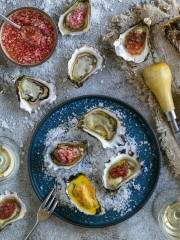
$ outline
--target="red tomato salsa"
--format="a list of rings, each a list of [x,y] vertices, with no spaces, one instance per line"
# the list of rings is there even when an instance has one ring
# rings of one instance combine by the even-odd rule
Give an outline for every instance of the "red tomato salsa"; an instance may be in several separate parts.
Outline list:
[[[77,161],[81,156],[80,150],[76,147],[64,146],[59,148],[58,148],[54,151],[53,155],[60,164],[65,165],[70,165]]]
[[[57,35],[56,28],[49,16],[37,9],[31,8],[21,8],[23,9],[18,9],[11,14],[10,14],[9,18],[16,23],[23,27],[19,30],[9,24],[5,23],[2,25],[1,34],[1,46],[6,55],[13,61],[21,65],[36,65],[42,62],[49,57],[54,49],[57,39]]]
[[[138,31],[138,28],[136,31],[132,31],[128,33],[125,39],[125,46],[130,54],[135,55],[141,54],[145,46],[146,36],[146,31],[142,30],[144,29]]]
[[[13,214],[16,208],[16,202],[12,200],[11,201],[7,201],[1,204],[0,207],[0,220],[9,219]]]
[[[127,177],[129,168],[128,163],[128,161],[124,160],[121,164],[111,168],[109,172],[110,177],[114,179],[121,177]]]
[[[86,21],[87,13],[88,13],[88,9],[86,5],[80,4],[82,5],[80,5],[73,11],[66,16],[66,25],[70,28],[76,30],[80,29],[85,25]]]

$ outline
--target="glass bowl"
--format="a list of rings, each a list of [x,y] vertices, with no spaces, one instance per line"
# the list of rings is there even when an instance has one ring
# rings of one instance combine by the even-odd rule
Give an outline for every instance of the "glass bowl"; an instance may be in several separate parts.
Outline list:
[[[3,172],[3,171],[6,166],[6,170],[5,176],[0,176],[0,182],[3,182],[7,180],[17,174],[17,173],[19,169],[20,161],[20,157],[19,148],[13,140],[7,137],[1,136],[0,137],[0,173]],[[8,165],[8,169],[6,164],[5,166],[2,164],[5,164],[5,160],[3,156],[2,154],[1,156],[1,151],[5,151],[5,155],[7,152],[9,157],[10,155],[10,162],[12,162]]]
[[[20,66],[26,67],[30,67],[37,66],[45,62],[50,58],[54,51],[57,45],[58,37],[58,30],[56,24],[52,18],[45,12],[42,10],[38,8],[32,7],[21,7],[23,8],[18,8],[9,13],[7,16],[8,17],[12,16],[13,14],[19,12],[17,11],[28,10],[32,10],[36,11],[45,17],[52,26],[55,36],[54,42],[52,48],[47,56],[40,61],[36,62],[37,63],[32,63],[22,64],[11,57],[7,52],[7,51],[3,45],[2,40],[4,26],[8,25],[6,24],[8,23],[4,22],[1,24],[0,31],[0,47],[2,52],[5,56],[7,59],[16,64]],[[37,27],[36,25],[35,27]]]

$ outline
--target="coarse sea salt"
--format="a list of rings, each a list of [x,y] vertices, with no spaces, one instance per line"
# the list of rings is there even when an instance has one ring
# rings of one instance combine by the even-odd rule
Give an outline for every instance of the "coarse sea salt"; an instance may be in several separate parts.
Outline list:
[[[131,196],[132,192],[131,190],[132,188],[138,191],[141,191],[141,186],[135,184],[133,180],[123,186],[117,191],[111,192],[105,189],[102,182],[102,177],[104,169],[105,162],[109,161],[111,157],[115,156],[119,153],[132,153],[137,157],[136,150],[136,143],[134,139],[125,135],[126,141],[125,145],[116,147],[115,149],[103,149],[101,143],[97,140],[81,130],[76,127],[78,120],[76,114],[77,113],[73,113],[73,118],[69,118],[68,122],[60,124],[57,128],[52,129],[47,133],[45,141],[46,148],[44,156],[44,169],[47,176],[51,176],[55,177],[57,182],[59,186],[59,195],[60,201],[62,205],[67,205],[72,208],[74,208],[69,199],[66,193],[66,184],[70,176],[75,175],[78,173],[84,173],[92,182],[96,189],[97,198],[101,203],[102,207],[106,210],[112,210],[118,212],[122,216],[131,210],[129,203]],[[72,141],[76,140],[88,140],[88,153],[86,157],[77,165],[69,169],[57,169],[49,168],[47,163],[50,157],[50,152],[55,144],[59,142]],[[123,114],[118,111],[113,113],[115,113],[119,119],[123,119]],[[103,103],[99,103],[99,107],[103,107]]]

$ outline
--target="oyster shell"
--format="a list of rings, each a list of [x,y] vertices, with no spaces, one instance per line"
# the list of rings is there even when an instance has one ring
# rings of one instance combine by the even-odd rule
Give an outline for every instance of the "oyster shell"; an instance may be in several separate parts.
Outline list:
[[[114,42],[115,51],[117,55],[118,56],[122,57],[124,60],[128,61],[132,61],[136,63],[140,63],[144,61],[147,57],[150,51],[149,44],[149,30],[148,26],[143,24],[139,24],[131,28],[125,32],[121,34],[120,33],[119,39]]]
[[[19,220],[23,218],[26,212],[26,208],[24,204],[18,196],[17,193],[13,193],[7,192],[4,194],[0,195],[0,230],[1,230],[6,226],[11,223]]]
[[[115,190],[122,186],[123,184],[136,177],[140,174],[141,170],[141,167],[139,161],[132,157],[126,154],[120,154],[113,158],[112,158],[110,162],[105,164],[105,166],[103,178],[103,182],[104,186],[106,189]]]
[[[102,56],[101,56],[97,50],[91,47],[85,46],[84,46],[79,49],[76,49],[74,53],[68,63],[68,71],[69,77],[72,83],[76,85],[78,87],[82,86],[85,81],[88,77],[96,72],[102,68],[103,60]]]
[[[121,136],[125,134],[125,129],[121,124],[120,120],[116,117],[116,115],[109,111],[104,109],[105,108],[96,108],[86,113],[83,118],[79,121],[78,126],[80,128],[86,132],[100,140],[104,148],[112,148],[119,145],[123,145],[124,144],[123,140]]]
[[[94,187],[91,182],[84,174],[80,173],[76,175],[71,177],[68,184],[67,185],[67,194],[69,197],[71,202],[82,212],[88,215],[96,215],[100,213],[101,211],[101,206],[99,202],[96,197],[96,192]]]
[[[60,168],[64,168],[68,169],[71,168],[80,162],[85,156],[87,152],[87,141],[75,141],[71,142],[64,142],[56,144],[53,147],[51,151],[50,149],[50,158],[48,158],[48,164],[50,168],[54,168],[55,170]]]
[[[28,76],[21,76],[23,77],[19,77],[16,82],[16,87],[18,96],[20,103],[20,108],[21,108],[29,112],[30,113],[34,110],[35,110],[42,105],[46,103],[52,103],[56,98],[55,90],[53,85],[42,80],[37,80],[32,78]]]
[[[164,30],[165,28],[165,36],[173,46],[174,46],[178,53],[180,53],[180,17],[175,17],[177,18],[172,19],[166,24]]]
[[[62,35],[79,35],[83,33],[88,31],[90,27],[91,11],[91,0],[76,0],[72,7],[71,7],[62,15],[60,17],[58,26]]]

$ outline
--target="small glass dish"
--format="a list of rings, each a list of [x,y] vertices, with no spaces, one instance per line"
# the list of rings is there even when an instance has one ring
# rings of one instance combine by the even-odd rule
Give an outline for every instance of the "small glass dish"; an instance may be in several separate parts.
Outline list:
[[[160,192],[155,199],[153,206],[153,214],[155,219],[158,223],[161,229],[161,230],[167,238],[168,239],[175,240],[179,240],[180,238],[180,193],[179,189],[172,189],[169,191],[165,190],[165,191]]]
[[[15,36],[16,36],[17,40],[13,42],[13,40],[10,36],[6,34],[9,32],[4,33],[4,29],[6,29],[8,25],[8,23],[4,22],[1,24],[0,29],[0,47],[2,52],[8,60],[20,66],[26,67],[30,67],[37,66],[43,63],[49,59],[53,53],[57,45],[58,37],[58,30],[56,24],[52,18],[45,12],[42,10],[38,8],[32,7],[23,7],[14,10],[7,15],[8,18],[11,18],[15,16],[17,19],[21,12],[22,14],[21,19],[19,19],[15,22],[19,25],[23,27],[25,26],[26,27],[25,23],[21,23],[23,14],[23,11],[31,11],[38,14],[42,17],[41,22],[37,23],[32,17],[30,20],[30,12],[26,17],[28,18],[23,21],[27,21],[29,25],[27,26],[33,27],[39,29],[39,31],[43,29],[39,28],[47,23],[49,27],[52,31],[53,36],[51,40],[52,40],[52,42],[51,46],[48,51],[47,50],[47,48],[43,50],[47,52],[49,53],[42,56],[44,57],[40,57],[40,53],[44,51],[40,48],[38,52],[36,51],[39,49],[33,50],[33,44],[32,47],[32,51],[30,48],[31,42],[25,43],[23,49],[21,42],[18,43],[20,37],[19,36],[18,30],[12,27],[8,30],[10,31],[10,30],[14,31],[11,37]],[[31,63],[29,62],[22,62],[22,58],[24,59],[22,56],[20,59],[20,54],[25,55],[25,47],[27,47],[28,48],[27,61],[31,59],[31,58],[35,59],[35,55],[36,56],[40,59]],[[3,39],[7,35],[8,40],[10,41],[8,47],[12,46],[12,47],[11,51],[9,48],[9,54],[7,49],[8,48],[4,46]],[[50,46],[50,42],[46,42],[46,47]],[[44,31],[48,30],[44,26],[43,31]],[[19,51],[19,55],[18,52],[14,53],[14,48],[15,50]],[[17,44],[17,46],[13,46],[13,44]],[[9,55],[13,53],[13,57]],[[15,54],[17,58],[19,59],[15,59]],[[37,22],[38,20],[38,16],[36,16],[37,18]],[[43,32],[42,36],[45,36]],[[50,38],[50,35],[48,35],[48,38]],[[43,20],[42,19],[44,19],[44,23],[42,22]],[[9,41],[4,41],[5,43]],[[13,20],[14,22],[14,19],[10,19]]]
[[[0,182],[3,182],[11,178],[15,175],[16,175],[19,169],[20,161],[20,155],[19,148],[13,140],[9,138],[4,136],[0,136]]]

